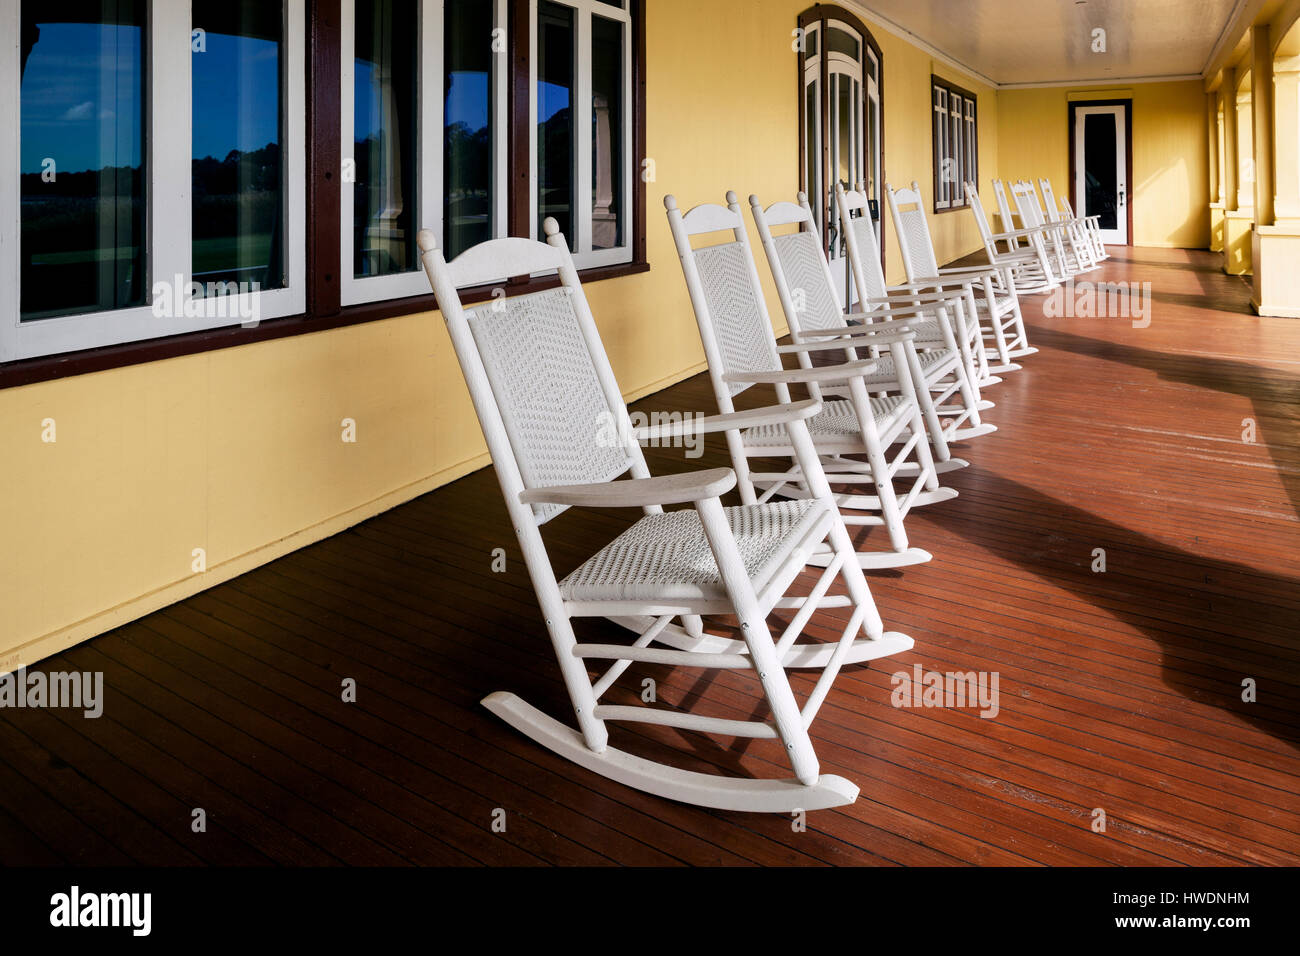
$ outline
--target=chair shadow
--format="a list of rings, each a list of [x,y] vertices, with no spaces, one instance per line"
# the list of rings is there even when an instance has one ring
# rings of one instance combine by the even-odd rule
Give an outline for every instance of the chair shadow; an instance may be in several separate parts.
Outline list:
[[[1163,352],[1071,333],[1059,329],[1038,326],[1032,329],[1035,344],[1060,349],[1067,352],[1125,364],[1151,371],[1164,380],[1239,395],[1252,401],[1255,422],[1260,425],[1267,419],[1292,435],[1300,435],[1300,380],[1281,381],[1281,374],[1268,375],[1251,363],[1197,354]],[[1280,455],[1281,446],[1263,440],[1296,515],[1300,518],[1300,468]],[[1260,438],[1266,438],[1273,425],[1261,430]],[[1189,304],[1201,305],[1197,298],[1188,296]]]
[[[1023,531],[1037,540],[986,534],[986,521],[971,521],[970,516],[935,514],[936,522],[985,551],[1072,592],[1076,597],[1120,620],[1161,648],[1165,686],[1198,703],[1215,705],[1276,738],[1300,749],[1300,662],[1272,655],[1258,632],[1266,626],[1286,651],[1300,651],[1300,607],[1263,604],[1257,595],[1300,595],[1300,580],[1239,563],[1205,557],[1173,547],[973,464],[967,473],[983,493],[1041,518]],[[1260,703],[1245,703],[1241,698],[1243,678],[1254,678]],[[1106,573],[1092,571],[1093,548],[1105,549]],[[1196,686],[1213,677],[1213,668],[1222,673],[1221,687]],[[1207,653],[1218,659],[1205,666],[1199,659]],[[1176,660],[1190,648],[1188,659]],[[1091,645],[1079,653],[1094,653]]]

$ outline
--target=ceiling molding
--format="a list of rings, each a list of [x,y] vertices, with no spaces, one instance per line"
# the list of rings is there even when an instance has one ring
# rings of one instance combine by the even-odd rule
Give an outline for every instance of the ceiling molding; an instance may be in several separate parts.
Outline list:
[[[857,14],[866,22],[881,27],[954,69],[997,91],[1085,86],[1101,84],[1109,85],[1144,84],[1167,82],[1203,81],[1208,79],[1217,59],[1223,55],[1223,49],[1231,37],[1237,35],[1237,26],[1245,14],[1247,7],[1251,7],[1251,19],[1270,0],[1237,0],[1233,10],[1224,25],[1202,73],[1149,76],[1124,76],[1071,80],[1001,83],[934,45],[924,38],[890,18],[866,6],[863,0],[841,0],[843,5]]]
[[[1089,79],[1000,84],[997,88],[1001,90],[1013,90],[1069,87],[1120,86],[1135,84],[1168,83],[1193,81],[1200,82],[1204,79],[1200,73],[1149,76],[1093,78]]]
[[[1237,0],[1233,10],[1225,23],[1215,44],[1201,72],[1201,79],[1209,79],[1211,74],[1226,66],[1226,62],[1220,63],[1220,59],[1231,59],[1231,52],[1239,44],[1241,35],[1245,30],[1243,21],[1253,24],[1256,17],[1265,4],[1266,0]]]
[[[982,84],[997,89],[1001,88],[998,83],[984,74],[934,46],[923,38],[903,26],[871,9],[859,0],[843,0],[843,5],[860,16],[863,20],[883,28],[956,70],[964,73]]]

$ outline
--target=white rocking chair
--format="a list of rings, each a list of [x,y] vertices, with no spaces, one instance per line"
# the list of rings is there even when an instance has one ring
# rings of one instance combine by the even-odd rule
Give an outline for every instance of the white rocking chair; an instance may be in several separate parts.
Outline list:
[[[750,195],[751,211],[775,282],[794,346],[778,346],[778,352],[793,352],[804,368],[813,368],[812,350],[842,350],[845,362],[867,357],[877,360],[878,372],[863,379],[876,396],[907,392],[897,372],[892,351],[902,350],[930,438],[937,473],[968,466],[968,461],[952,458],[948,442],[956,439],[957,427],[972,416],[979,424],[979,396],[965,377],[966,367],[947,313],[953,309],[960,317],[964,299],[961,292],[888,296],[882,280],[875,298],[858,298],[862,311],[846,314],[832,275],[806,194],[800,191],[797,203],[777,202],[764,211],[758,196]],[[955,395],[968,403],[946,428],[939,418],[934,392],[940,404]],[[843,185],[835,184],[841,231],[847,236]],[[900,317],[908,319],[906,327],[918,338],[895,342]],[[842,388],[825,387],[819,397],[844,395]],[[793,226],[798,228],[775,237],[771,229]],[[849,326],[850,317],[863,323]],[[922,331],[934,338],[922,341]],[[861,221],[871,229],[870,218]]]
[[[881,345],[888,340],[902,394],[872,399],[865,378],[878,370],[871,359],[824,367],[782,368],[781,354],[821,351],[821,346],[797,343],[780,350],[769,318],[738,199],[734,191],[727,192],[728,205],[702,204],[683,214],[671,194],[664,201],[709,366],[709,373],[720,412],[732,414],[734,397],[757,383],[773,385],[780,403],[791,402],[790,385],[803,384],[815,398],[824,386],[846,386],[849,400],[829,400],[807,424],[831,485],[873,484],[876,494],[835,494],[847,525],[886,527],[891,551],[859,551],[857,560],[862,568],[891,568],[927,562],[933,555],[909,545],[903,521],[912,507],[953,499],[957,490],[940,486],[902,343],[915,335],[899,327],[881,330]],[[778,494],[797,500],[814,493],[797,462],[782,472],[751,472],[749,458],[789,458],[794,450],[785,435],[770,426],[728,431],[726,437],[743,502],[768,501]],[[733,240],[693,250],[691,237],[730,229]],[[894,478],[912,479],[912,486],[900,496],[894,489]],[[891,460],[885,453],[897,441],[903,444]],[[866,455],[865,462],[847,456]]]
[[[1110,258],[1104,242],[1101,235],[1100,218],[1099,214],[1082,217],[1076,217],[1071,204],[1067,198],[1063,197],[1059,200],[1062,210],[1067,218],[1080,220],[1085,225],[1089,239],[1096,253],[1096,261],[1101,262]]]
[[[836,206],[850,270],[861,310],[850,315],[864,321],[868,327],[877,324],[881,306],[900,303],[921,305],[921,317],[907,320],[907,327],[916,334],[916,347],[927,350],[920,358],[946,352],[959,357],[955,371],[944,379],[928,367],[924,378],[931,391],[938,395],[936,413],[948,419],[944,427],[946,441],[962,441],[995,432],[995,425],[982,422],[979,413],[995,406],[980,396],[978,366],[988,364],[982,350],[981,334],[972,303],[973,295],[970,283],[957,283],[939,292],[927,291],[931,286],[910,284],[887,286],[865,187],[850,191],[836,183]],[[949,398],[959,398],[958,404],[943,406]]]
[[[1047,227],[1046,236],[1049,247],[1053,250],[1066,278],[1077,276],[1090,270],[1092,265],[1077,239],[1066,223],[1049,223],[1038,200],[1036,191],[1030,182],[1019,181],[1012,184],[1012,193],[1025,228]]]
[[[484,242],[447,264],[428,229],[418,234],[423,261],[472,397],[577,721],[577,731],[506,692],[492,693],[482,703],[506,722],[555,753],[608,778],[669,799],[721,809],[788,813],[853,803],[859,788],[841,777],[822,775],[808,730],[842,666],[911,649],[911,638],[884,630],[811,442],[806,422],[821,410],[811,401],[634,431],[563,237],[550,217],[543,223],[548,242],[513,237]],[[723,508],[719,498],[737,483],[730,468],[651,478],[637,440],[751,427],[784,429],[811,493],[803,500]],[[735,720],[655,707],[601,703],[601,699],[627,667],[637,662],[698,668],[755,670],[771,713],[770,720]],[[787,779],[745,779],[679,769],[609,747],[610,721],[638,722],[714,734],[779,740],[795,776]],[[541,535],[542,524],[569,507],[641,508],[645,515],[570,574],[558,581]],[[558,271],[561,287],[464,310],[457,290],[521,275]],[[632,644],[578,643],[571,619],[624,615],[650,622]],[[689,648],[659,647],[674,617],[697,634],[700,615],[735,615],[737,638]],[[839,641],[800,643],[804,628],[818,608],[850,608]],[[828,550],[832,559],[807,597],[787,593],[817,547]],[[800,705],[785,673],[792,666],[819,667],[822,675]],[[773,609],[791,609],[795,613],[778,637],[768,627]],[[609,667],[594,681],[588,663]],[[664,513],[665,504],[690,504],[692,508]],[[616,439],[597,439],[611,422]],[[838,578],[848,594],[828,593]]]
[[[1029,346],[1021,312],[1012,265],[939,268],[919,187],[915,180],[909,189],[894,189],[887,182],[885,189],[909,282],[940,290],[959,284],[974,284],[980,294],[971,293],[968,302],[978,317],[983,331],[984,347],[979,353],[1001,364],[988,367],[980,387],[1002,381],[995,376],[1021,368],[1012,359],[1037,352],[1036,348]]]
[[[1056,203],[1050,181],[1045,178],[1039,178],[1038,183],[1042,198],[1041,206],[1045,212],[1046,221],[1052,225],[1063,225],[1073,248],[1077,249],[1076,260],[1085,265],[1087,271],[1097,268],[1099,260],[1096,249],[1092,242],[1086,222],[1073,216],[1064,216]],[[1035,202],[1038,203],[1038,193],[1033,193]]]
[[[1000,233],[992,233],[976,184],[968,181],[965,185],[967,202],[975,218],[990,265],[1013,268],[1017,293],[1023,296],[1045,293],[1059,286],[1059,280],[1053,270],[1043,234],[1046,228],[1016,229]],[[999,248],[999,243],[1007,243],[1007,252]],[[1026,249],[1018,245],[1022,239],[1028,244]]]

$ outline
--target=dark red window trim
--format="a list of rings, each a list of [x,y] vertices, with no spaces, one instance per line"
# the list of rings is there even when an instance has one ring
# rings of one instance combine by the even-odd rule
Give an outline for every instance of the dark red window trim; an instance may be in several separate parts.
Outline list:
[[[879,96],[881,117],[879,143],[881,166],[878,179],[882,185],[889,181],[885,169],[885,125],[883,119],[885,104],[885,64],[882,50],[862,20],[847,10],[835,5],[818,3],[798,15],[797,26],[804,31],[810,26],[832,18],[848,24],[861,35],[877,59],[878,71],[877,88]],[[806,66],[806,50],[801,50],[796,58],[798,102],[798,170],[797,179],[803,191],[808,192],[809,184],[805,182],[806,168],[806,115],[804,77]],[[830,186],[832,162],[825,132],[830,127],[829,104],[827,95],[828,73],[825,57],[821,55],[821,75],[820,79],[822,116],[822,151],[823,185]],[[809,196],[810,205],[815,209],[823,209],[822,220],[818,225],[824,250],[829,250],[829,213],[826,209],[824,198]],[[885,262],[885,230],[883,226],[884,209],[877,210],[882,224],[880,243],[881,262]],[[819,49],[824,50],[826,32],[822,29]],[[862,148],[866,156],[866,136],[864,128]]]
[[[432,294],[340,307],[339,246],[341,215],[337,171],[341,168],[340,87],[341,0],[308,0],[306,61],[308,146],[306,160],[307,190],[307,308],[304,314],[268,320],[253,328],[233,327],[199,331],[10,362],[0,364],[0,389],[151,362],[433,310],[437,307]],[[508,7],[508,56],[513,68],[507,82],[509,188],[507,192],[507,220],[510,235],[528,235],[530,212],[528,136],[528,71],[527,27],[530,0],[510,0]],[[645,101],[646,97],[645,0],[629,0],[633,37],[633,157],[638,160],[646,155]],[[646,183],[639,173],[634,179],[632,262],[582,270],[583,281],[592,282],[649,271],[646,253]],[[506,284],[511,295],[555,287],[557,277],[520,278]],[[464,301],[483,301],[491,296],[491,286],[463,292]]]
[[[976,136],[976,146],[974,151],[975,163],[974,175],[970,177],[977,185],[979,181],[979,163],[978,146],[979,124],[978,98],[976,94],[936,75],[931,74],[930,123],[932,138],[933,174],[932,210],[936,215],[965,211],[968,207],[963,194],[961,205],[940,208],[937,204],[940,191],[940,180],[943,158],[939,151],[939,141],[935,131],[934,108],[934,88],[941,88],[947,91],[950,97],[955,94],[968,99],[975,105],[974,123]],[[962,122],[964,127],[965,119],[963,114]]]

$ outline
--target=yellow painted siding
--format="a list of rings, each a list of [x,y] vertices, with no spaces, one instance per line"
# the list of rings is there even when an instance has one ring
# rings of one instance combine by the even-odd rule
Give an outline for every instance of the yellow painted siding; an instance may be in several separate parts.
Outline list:
[[[1139,84],[1126,88],[1132,93],[1133,110],[1134,244],[1152,246],[1206,248],[1209,242],[1207,128],[1204,88],[1199,81]],[[1088,87],[998,91],[998,166],[1002,179],[1036,179],[1043,176],[1049,177],[1058,196],[1069,197],[1069,159],[1068,94],[1083,90],[1097,92],[1096,99],[1113,98],[1104,87]]]

